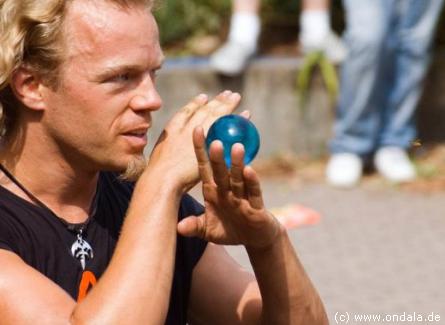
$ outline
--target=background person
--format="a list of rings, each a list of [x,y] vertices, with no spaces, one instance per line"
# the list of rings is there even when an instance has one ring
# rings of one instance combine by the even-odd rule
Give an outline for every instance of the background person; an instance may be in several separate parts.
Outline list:
[[[423,1],[409,0],[344,0],[347,24],[345,39],[348,50],[348,55],[342,66],[340,93],[334,128],[334,135],[330,145],[331,155],[326,171],[327,183],[340,187],[350,187],[356,185],[362,177],[364,161],[373,156],[376,169],[387,179],[397,183],[413,180],[416,176],[416,172],[406,153],[416,135],[415,111],[422,89],[422,85],[428,65],[431,43],[443,0],[427,0]]]
[[[233,0],[233,10],[231,18],[228,39],[210,58],[210,65],[217,71],[226,75],[236,75],[243,72],[250,59],[254,56],[257,51],[258,41],[261,29],[261,24],[259,16],[260,4],[260,0]],[[341,62],[346,55],[346,51],[342,43],[332,31],[330,27],[329,8],[329,0],[303,0],[303,6],[300,18],[300,42],[305,53],[312,51],[324,51],[328,58],[335,63]]]

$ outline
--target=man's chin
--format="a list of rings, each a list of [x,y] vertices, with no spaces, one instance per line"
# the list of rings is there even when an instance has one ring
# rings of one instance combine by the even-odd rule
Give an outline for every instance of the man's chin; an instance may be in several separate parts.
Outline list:
[[[125,170],[121,173],[120,178],[127,181],[137,181],[144,171],[146,167],[146,160],[144,156],[142,155],[138,155],[140,156],[136,156],[129,161]]]

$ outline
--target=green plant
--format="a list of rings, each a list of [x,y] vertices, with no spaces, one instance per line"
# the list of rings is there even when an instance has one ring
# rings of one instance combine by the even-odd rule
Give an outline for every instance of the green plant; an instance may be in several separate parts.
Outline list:
[[[154,13],[160,28],[161,44],[166,45],[186,39],[196,35],[213,34],[218,33],[225,18],[229,16],[231,8],[231,0],[163,0]]]
[[[302,67],[297,76],[296,85],[299,94],[300,106],[302,108],[304,117],[306,114],[306,106],[310,92],[311,80],[314,72],[318,69],[320,72],[332,105],[336,102],[339,87],[337,73],[335,67],[322,52],[315,51],[307,54],[304,58],[304,61]]]

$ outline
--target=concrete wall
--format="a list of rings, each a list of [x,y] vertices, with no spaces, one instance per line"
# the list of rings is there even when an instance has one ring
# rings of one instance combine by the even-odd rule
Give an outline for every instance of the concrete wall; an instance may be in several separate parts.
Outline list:
[[[242,93],[243,99],[238,111],[249,109],[252,113],[252,121],[256,124],[261,136],[261,146],[258,158],[270,158],[283,153],[290,153],[315,157],[326,154],[328,141],[331,134],[334,109],[330,103],[320,76],[316,74],[312,82],[311,92],[306,109],[300,108],[296,86],[296,76],[302,64],[301,59],[289,58],[261,58],[254,60],[242,77],[230,78],[219,76],[209,68],[207,60],[194,58],[168,60],[158,77],[157,85],[164,102],[163,108],[154,115],[154,127],[150,132],[150,143],[153,143],[161,131],[160,126],[165,124],[175,111],[184,105],[193,97],[200,93],[206,93],[212,96],[227,88]],[[419,129],[421,139],[427,142],[445,140],[445,81],[443,77],[445,70],[445,54],[437,54],[426,82],[426,90],[419,108]]]

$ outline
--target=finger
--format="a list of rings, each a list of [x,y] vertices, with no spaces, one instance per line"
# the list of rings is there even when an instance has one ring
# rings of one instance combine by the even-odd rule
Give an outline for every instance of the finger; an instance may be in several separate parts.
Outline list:
[[[228,100],[228,98],[232,95],[232,91],[228,90],[226,90],[220,93],[212,99],[207,101],[206,105],[203,107],[201,109],[207,111],[216,109],[216,107],[217,107]]]
[[[205,147],[205,143],[204,132],[202,127],[195,127],[193,134],[193,141],[195,153],[197,159],[199,171],[200,176],[203,183],[212,183],[213,181],[211,168],[206,151]]]
[[[180,109],[179,113],[183,120],[186,121],[201,107],[208,103],[208,96],[204,94],[200,94],[190,101],[190,102]]]
[[[232,113],[239,104],[241,97],[239,93],[234,93],[227,91],[216,97],[207,104],[207,106],[212,112],[214,116],[219,116],[226,115]]]
[[[188,237],[198,237],[204,239],[206,234],[204,217],[203,215],[198,217],[196,216],[191,216],[183,219],[178,223],[177,228],[178,233],[183,236]]]
[[[234,195],[239,198],[244,198],[245,193],[244,184],[243,174],[244,164],[244,148],[242,144],[236,143],[232,146],[231,157],[230,181],[231,189]]]
[[[229,97],[232,95],[232,91],[227,90],[217,95],[217,96],[210,101],[206,97],[206,103],[196,106],[194,106],[195,100],[185,107],[184,108],[184,116],[187,116],[186,122],[190,122],[193,118],[194,125],[203,125],[205,133],[206,133],[212,123],[220,116],[225,114],[218,114],[218,107],[229,101]],[[203,103],[198,100],[202,99],[197,97],[198,103]]]
[[[251,116],[251,114],[249,110],[245,110],[239,114],[241,116],[249,120],[250,120]]]
[[[262,209],[264,206],[262,195],[262,191],[260,185],[259,179],[256,173],[250,166],[246,166],[243,171],[243,175],[247,194],[248,200],[251,206],[256,209]]]
[[[221,194],[225,193],[229,190],[230,182],[228,172],[224,158],[224,150],[222,142],[218,140],[214,140],[210,146],[210,161],[213,173],[213,179],[217,186],[218,192]]]
[[[233,93],[233,92],[229,90],[226,90],[220,93],[211,100],[208,102],[207,106],[212,109],[215,108],[222,103],[228,100],[228,99]]]

